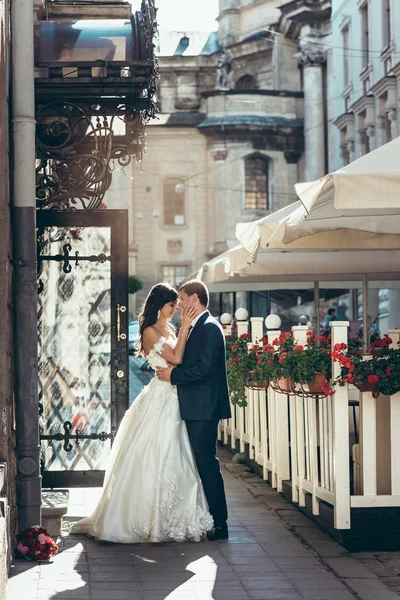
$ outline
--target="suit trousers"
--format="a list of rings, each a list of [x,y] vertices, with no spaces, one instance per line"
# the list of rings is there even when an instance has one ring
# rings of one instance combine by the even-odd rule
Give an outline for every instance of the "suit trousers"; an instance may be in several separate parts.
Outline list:
[[[218,420],[204,421],[206,420],[187,420],[186,424],[189,437],[193,451],[196,464],[203,486],[208,505],[216,527],[221,527],[225,526],[228,516],[224,485],[223,479],[221,474],[219,461],[216,456],[216,452]]]

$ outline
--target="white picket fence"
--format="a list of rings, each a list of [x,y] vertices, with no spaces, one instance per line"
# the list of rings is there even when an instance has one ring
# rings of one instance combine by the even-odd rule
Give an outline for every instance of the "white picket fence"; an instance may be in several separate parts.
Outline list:
[[[318,515],[321,500],[334,507],[334,525],[336,529],[351,529],[351,507],[369,507],[400,506],[400,393],[388,398],[381,395],[377,400],[369,393],[361,393],[352,386],[337,387],[334,397],[309,397],[281,394],[270,387],[266,390],[246,388],[247,406],[243,408],[232,405],[232,418],[221,422],[219,429],[219,439],[226,445],[241,452],[247,451],[249,457],[262,467],[264,479],[281,493],[284,480],[291,482],[292,502],[305,507],[307,492],[311,496],[313,514]],[[332,327],[332,344],[347,343],[348,322],[333,322]],[[262,317],[251,319],[252,344],[257,343],[262,336]],[[298,343],[305,344],[307,327],[293,327],[293,333]],[[400,338],[400,329],[388,332],[395,345]],[[238,334],[247,333],[248,322],[238,322]],[[271,343],[280,332],[269,332],[268,339]],[[337,375],[340,368],[338,364],[333,363],[333,376]]]

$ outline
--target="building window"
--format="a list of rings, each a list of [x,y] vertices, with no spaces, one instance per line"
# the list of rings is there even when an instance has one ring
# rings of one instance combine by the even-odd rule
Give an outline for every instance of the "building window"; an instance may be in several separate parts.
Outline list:
[[[180,285],[188,274],[188,265],[165,265],[161,267],[161,275],[162,281],[169,283],[175,286],[180,286]]]
[[[391,38],[391,17],[390,0],[382,0],[383,6],[383,45],[384,48],[390,45]]]
[[[238,79],[235,85],[235,89],[246,90],[257,89],[257,85],[256,81],[254,77],[250,75],[244,75]]]
[[[369,29],[368,1],[360,9],[361,16],[362,40],[362,68],[366,68],[369,63]]]
[[[174,225],[178,226],[185,225],[185,184],[183,179],[178,177],[172,177],[164,180],[163,190],[164,212],[164,225]]]
[[[245,160],[245,209],[252,210],[269,210],[268,187],[268,170],[269,162],[268,158],[257,155],[248,157]]]
[[[350,47],[349,40],[349,27],[347,26],[342,30],[343,52],[343,62],[344,84],[344,88],[348,87],[350,83],[350,60],[349,45]]]

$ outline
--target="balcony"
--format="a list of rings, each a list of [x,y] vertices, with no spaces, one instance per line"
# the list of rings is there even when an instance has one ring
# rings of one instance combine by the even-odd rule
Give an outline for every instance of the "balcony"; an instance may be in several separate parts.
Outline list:
[[[202,127],[213,125],[255,125],[269,127],[303,127],[303,93],[271,90],[234,90],[224,91],[214,90],[202,94],[204,106],[202,110],[207,116],[206,120],[202,123]]]

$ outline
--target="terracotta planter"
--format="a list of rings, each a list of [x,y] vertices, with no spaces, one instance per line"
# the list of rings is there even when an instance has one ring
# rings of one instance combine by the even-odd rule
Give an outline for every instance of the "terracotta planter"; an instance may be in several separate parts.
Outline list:
[[[264,380],[264,382],[249,382],[248,387],[254,389],[262,389],[266,390],[268,388],[269,384],[269,380]]]
[[[324,373],[317,372],[314,376],[313,382],[308,386],[309,388],[309,392],[315,394],[322,394],[323,392],[322,388],[324,387],[326,379],[327,379],[326,373]]]
[[[358,384],[356,387],[362,392],[372,392],[374,396],[375,395],[379,395],[379,390],[376,383],[371,383],[365,382],[367,383]]]
[[[278,390],[284,393],[292,393],[292,382],[290,378],[280,378],[277,383],[277,386]]]
[[[267,389],[269,385],[269,380],[267,380],[267,379],[262,382],[254,381],[251,380],[251,376],[254,376],[256,373],[255,369],[251,371],[249,371],[250,379],[248,383],[248,387],[254,389]]]

